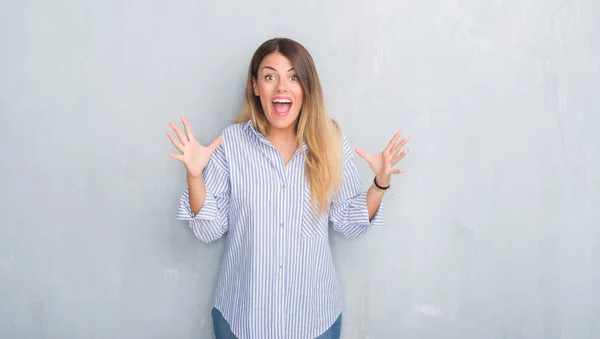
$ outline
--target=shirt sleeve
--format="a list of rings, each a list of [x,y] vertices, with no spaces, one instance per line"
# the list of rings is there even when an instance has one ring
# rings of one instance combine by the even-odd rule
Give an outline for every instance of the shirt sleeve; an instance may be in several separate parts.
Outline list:
[[[189,187],[182,193],[176,215],[176,219],[188,221],[190,229],[194,232],[195,236],[202,241],[208,243],[212,242],[220,238],[227,232],[228,228],[230,197],[230,181],[227,164],[223,149],[222,143],[213,153],[208,163],[203,172],[203,176],[206,189],[206,197],[203,206],[195,216],[191,210],[189,199]]]
[[[330,210],[330,219],[333,229],[341,233],[348,238],[356,238],[365,234],[370,227],[378,227],[383,226],[382,214],[383,210],[383,199],[373,218],[369,221],[369,214],[366,202],[367,190],[361,190],[361,186],[359,174],[355,161],[353,151],[345,135],[343,136],[343,172],[338,194],[333,200]]]

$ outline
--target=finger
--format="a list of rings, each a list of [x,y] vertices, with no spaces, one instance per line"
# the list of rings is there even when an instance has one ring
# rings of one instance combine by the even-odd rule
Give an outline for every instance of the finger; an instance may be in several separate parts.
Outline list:
[[[395,156],[392,160],[392,165],[394,165],[404,157],[409,151],[409,149],[407,149],[403,151]]]
[[[355,152],[362,158],[368,162],[370,161],[371,155],[363,150],[359,148],[355,148]]]
[[[404,170],[398,169],[393,169],[392,172],[392,174],[400,174],[404,173]]]
[[[182,155],[172,154],[167,155],[171,158],[178,160],[182,162],[184,162],[184,157]]]
[[[394,135],[386,147],[385,150],[390,151],[396,143],[398,139],[402,133],[402,130],[400,130]]]
[[[400,150],[410,139],[410,137],[407,137],[403,139],[395,146],[394,147],[390,153],[393,154],[397,154]]]
[[[211,152],[211,153],[215,151],[221,143],[224,137],[220,136],[214,140],[208,147]]]
[[[182,145],[185,146],[187,145],[188,141],[187,137],[183,134],[183,133],[175,124],[171,123],[169,125],[171,126],[177,135]]]
[[[186,118],[185,117],[181,117],[182,123],[183,121],[184,130],[188,140],[195,140],[190,126]]]
[[[169,138],[177,150],[179,150],[182,154],[183,152],[183,146],[178,142],[177,141],[173,135],[169,132],[167,132],[167,134]]]

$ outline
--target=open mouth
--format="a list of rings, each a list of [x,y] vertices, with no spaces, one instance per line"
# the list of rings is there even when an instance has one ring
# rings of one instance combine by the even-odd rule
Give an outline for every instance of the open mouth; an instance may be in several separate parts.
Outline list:
[[[288,114],[290,112],[292,104],[292,100],[290,98],[286,97],[277,97],[272,101],[273,105],[273,108],[276,115],[280,116],[284,116]]]

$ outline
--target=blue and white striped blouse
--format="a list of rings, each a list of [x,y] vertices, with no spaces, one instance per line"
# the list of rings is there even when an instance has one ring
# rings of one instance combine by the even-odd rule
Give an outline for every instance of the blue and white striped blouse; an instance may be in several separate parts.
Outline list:
[[[234,124],[224,129],[222,143],[213,154],[203,173],[207,193],[204,204],[196,216],[191,213],[188,189],[182,194],[176,218],[180,220],[187,220],[196,237],[207,243],[214,241],[227,233],[226,247],[221,265],[213,306],[220,310],[238,338],[315,338],[327,330],[334,322],[342,310],[341,298],[328,237],[328,225],[350,239],[361,236],[372,226],[381,226],[382,203],[373,219],[369,221],[366,199],[366,190],[362,191],[352,149],[344,135],[343,174],[339,200],[331,203],[329,211],[317,220],[312,218],[310,189],[305,175],[304,158],[299,148],[286,166],[279,153],[267,139],[253,128],[250,122]]]

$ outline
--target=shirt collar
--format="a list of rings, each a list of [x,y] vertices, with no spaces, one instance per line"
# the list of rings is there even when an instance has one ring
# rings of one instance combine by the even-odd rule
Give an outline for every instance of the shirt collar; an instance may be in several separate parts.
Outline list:
[[[244,128],[246,132],[251,134],[258,138],[260,141],[268,145],[272,144],[267,140],[265,136],[254,128],[253,124],[251,119],[250,119],[245,123]],[[305,152],[309,149],[307,145],[303,140],[302,144],[302,148]]]

